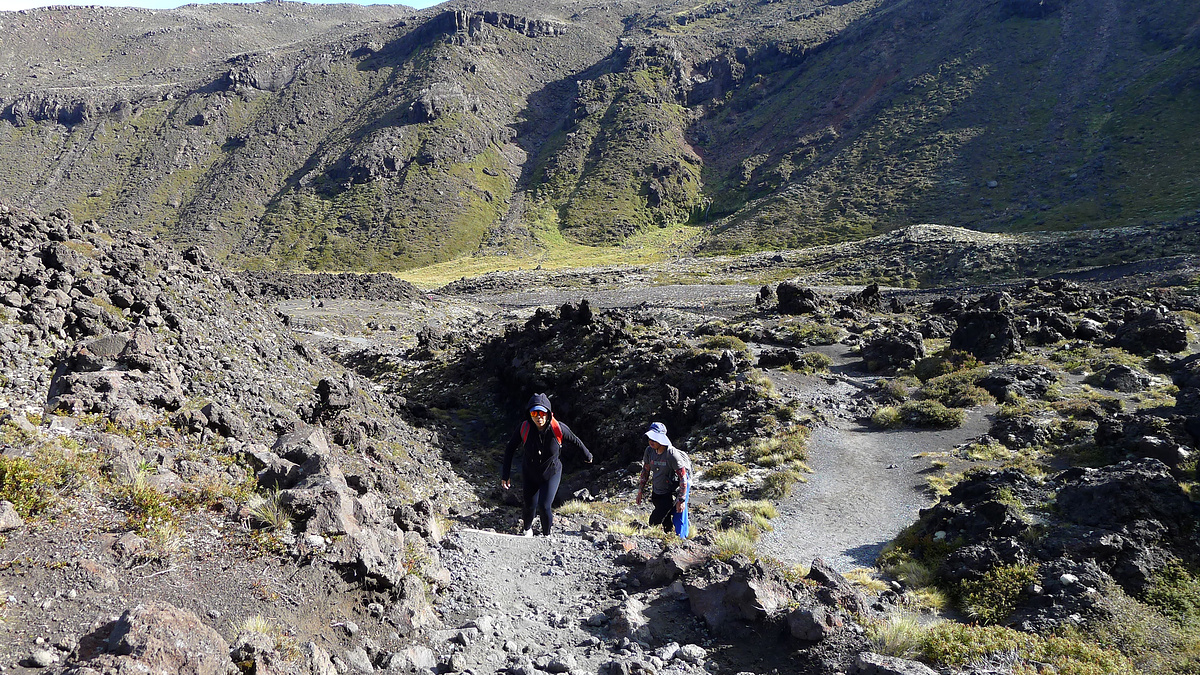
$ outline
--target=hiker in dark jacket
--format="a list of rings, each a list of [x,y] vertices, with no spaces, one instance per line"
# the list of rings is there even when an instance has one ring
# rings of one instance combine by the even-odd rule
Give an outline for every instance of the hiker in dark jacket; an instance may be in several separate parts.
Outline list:
[[[523,447],[522,467],[523,479],[523,509],[522,528],[524,536],[532,536],[533,518],[535,507],[542,525],[542,535],[549,536],[553,523],[552,505],[561,479],[562,467],[560,454],[563,442],[569,442],[581,450],[588,464],[592,462],[593,456],[584,444],[566,425],[554,419],[549,398],[544,393],[533,394],[526,407],[530,418],[520,425],[512,437],[506,449],[502,472],[502,487],[509,490],[512,460],[517,447]]]

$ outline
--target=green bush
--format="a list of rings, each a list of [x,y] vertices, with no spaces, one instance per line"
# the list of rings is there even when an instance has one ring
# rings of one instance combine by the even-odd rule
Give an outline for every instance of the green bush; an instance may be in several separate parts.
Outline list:
[[[736,337],[728,335],[716,335],[705,338],[700,344],[701,349],[718,351],[727,350],[749,353],[750,350],[744,341]]]
[[[948,408],[940,402],[931,400],[907,401],[900,408],[900,414],[906,424],[910,426],[926,428],[941,428],[946,429],[959,427],[965,420],[965,411],[955,408]]]
[[[815,352],[809,352],[801,355],[796,363],[788,364],[781,369],[790,372],[795,372],[803,374],[811,374],[822,371],[827,371],[832,362],[832,358],[823,354]]]
[[[1000,654],[1007,654],[1020,660],[1024,668],[1012,672],[1045,673],[1053,672],[1061,675],[1132,675],[1137,672],[1128,659],[1119,652],[1076,637],[1044,637],[1000,626],[972,626],[947,621],[932,626],[925,635],[921,653],[931,662],[957,668]],[[1050,668],[1037,668],[1033,662],[1048,664]]]
[[[37,516],[86,485],[95,485],[100,479],[99,460],[95,453],[78,454],[59,448],[49,447],[36,450],[32,458],[0,456],[0,499],[10,501],[23,519]]]
[[[981,578],[964,580],[957,585],[957,596],[960,607],[966,615],[983,624],[993,624],[1001,621],[1011,614],[1026,591],[1038,578],[1038,566],[1035,564],[1025,565],[997,566],[987,571]]]
[[[1149,589],[1145,593],[1144,601],[1180,626],[1200,625],[1200,582],[1178,561],[1173,561],[1153,575]]]
[[[805,347],[837,344],[847,333],[840,327],[824,323],[810,322],[805,322],[798,325],[780,326],[778,330],[773,331],[773,336],[781,342],[797,347]]]
[[[722,480],[742,475],[747,472],[747,468],[740,463],[729,461],[724,461],[716,464],[705,471],[703,475],[704,479],[718,480]]]
[[[974,369],[955,372],[928,379],[918,392],[920,398],[937,401],[948,407],[961,408],[989,403],[995,400],[988,392],[976,384],[980,378],[986,375],[986,369]]]
[[[921,380],[926,381],[958,371],[980,368],[983,364],[976,358],[967,352],[954,350],[945,350],[939,354],[918,360],[913,366],[913,374]]]

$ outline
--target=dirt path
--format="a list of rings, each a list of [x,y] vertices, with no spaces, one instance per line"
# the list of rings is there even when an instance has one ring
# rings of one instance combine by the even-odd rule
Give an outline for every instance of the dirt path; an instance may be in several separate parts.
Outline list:
[[[806,483],[797,483],[791,495],[779,505],[780,516],[773,521],[774,530],[764,535],[758,544],[760,552],[790,564],[808,565],[818,556],[841,571],[872,566],[883,546],[917,518],[919,510],[934,503],[925,490],[931,459],[917,454],[945,451],[988,432],[990,408],[969,409],[965,424],[952,430],[879,430],[863,426],[860,420],[871,411],[858,394],[872,386],[879,376],[861,371],[861,360],[842,344],[812,349],[833,358],[830,376],[807,376],[774,371],[769,374],[782,394],[817,412],[822,417],[808,445],[808,464],[813,471]]]
[[[949,449],[987,431],[987,419],[982,409],[969,411],[967,421],[962,427],[948,431],[876,431],[841,421],[834,426],[817,428],[809,445],[809,464],[815,472],[781,504],[774,531],[762,536],[759,551],[791,564],[808,564],[819,556],[841,571],[871,566],[886,543],[917,518],[919,510],[933,503],[923,490],[925,472],[931,467],[929,458],[914,457],[917,453]]]

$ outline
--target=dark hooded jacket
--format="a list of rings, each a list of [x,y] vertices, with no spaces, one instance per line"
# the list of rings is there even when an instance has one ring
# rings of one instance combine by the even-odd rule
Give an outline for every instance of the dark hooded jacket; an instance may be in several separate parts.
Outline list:
[[[561,444],[552,429],[552,424],[548,424],[541,430],[526,416],[529,427],[527,436],[523,443],[521,425],[517,428],[506,449],[502,472],[502,480],[510,479],[512,461],[517,448],[523,446],[522,469],[523,475],[527,477],[539,477],[546,481],[563,468],[560,460]],[[588,462],[592,461],[592,455],[581,440],[563,422],[557,422],[562,434],[562,441],[571,443],[581,451]],[[550,411],[553,420],[552,408],[549,398],[544,394],[539,393],[532,396],[525,407],[526,414],[536,406],[540,405]]]

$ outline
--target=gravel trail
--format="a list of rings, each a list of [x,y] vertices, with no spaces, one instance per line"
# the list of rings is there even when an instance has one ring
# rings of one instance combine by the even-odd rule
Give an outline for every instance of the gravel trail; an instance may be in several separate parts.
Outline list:
[[[944,451],[987,432],[988,421],[984,409],[972,409],[964,426],[949,431],[871,430],[843,420],[815,430],[809,446],[809,464],[814,473],[779,505],[780,516],[774,521],[775,530],[762,536],[760,551],[790,564],[808,564],[819,556],[840,571],[871,566],[886,543],[917,518],[919,510],[934,503],[923,489],[931,461],[917,453]]]

